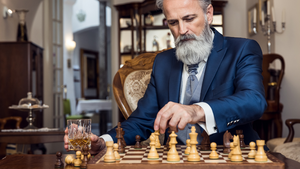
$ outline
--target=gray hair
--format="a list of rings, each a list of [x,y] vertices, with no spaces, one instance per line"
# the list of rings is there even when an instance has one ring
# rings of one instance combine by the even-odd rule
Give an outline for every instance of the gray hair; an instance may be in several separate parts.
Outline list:
[[[207,7],[211,4],[211,0],[198,0],[200,4],[200,5],[205,13],[207,12]],[[165,0],[156,0],[156,4],[159,9],[163,10],[163,1]]]

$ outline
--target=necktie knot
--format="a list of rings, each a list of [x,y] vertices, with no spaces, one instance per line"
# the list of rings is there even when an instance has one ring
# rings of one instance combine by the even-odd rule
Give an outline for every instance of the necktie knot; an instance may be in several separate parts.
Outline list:
[[[196,77],[194,76],[199,72],[197,71],[199,63],[198,65],[198,63],[196,64],[187,65],[188,67],[188,71],[189,75],[193,78],[190,80],[194,81]]]

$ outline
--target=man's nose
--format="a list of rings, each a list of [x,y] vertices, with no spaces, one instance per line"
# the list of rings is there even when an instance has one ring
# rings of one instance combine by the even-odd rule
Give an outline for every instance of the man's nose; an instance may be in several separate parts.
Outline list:
[[[185,35],[188,31],[187,26],[183,23],[185,22],[181,22],[180,24],[179,22],[179,31],[180,35]]]

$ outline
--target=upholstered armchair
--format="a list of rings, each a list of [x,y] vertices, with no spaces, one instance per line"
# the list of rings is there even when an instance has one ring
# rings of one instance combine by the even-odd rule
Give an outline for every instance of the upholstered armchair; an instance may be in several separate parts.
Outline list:
[[[296,161],[300,162],[300,138],[294,138],[294,129],[293,125],[297,123],[300,123],[300,119],[287,119],[285,122],[289,130],[289,132],[287,138],[276,138],[272,139],[267,142],[267,147],[273,152],[277,152],[282,154],[288,158],[292,159]]]
[[[123,115],[126,120],[137,107],[138,100],[143,97],[149,83],[151,75],[153,63],[157,54],[165,50],[163,50],[155,53],[144,53],[131,60],[127,61],[122,68],[120,68],[114,77],[113,84],[113,93],[119,108]],[[164,136],[163,133],[160,137],[161,144],[163,142]],[[147,140],[144,144],[148,144]]]

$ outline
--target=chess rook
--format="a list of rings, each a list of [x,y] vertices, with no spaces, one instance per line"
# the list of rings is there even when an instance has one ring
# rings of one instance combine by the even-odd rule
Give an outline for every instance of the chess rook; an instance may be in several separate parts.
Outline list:
[[[265,142],[265,140],[256,140],[257,147],[258,147],[255,157],[255,161],[264,162],[268,160],[268,159],[265,152],[263,146],[264,148]]]

